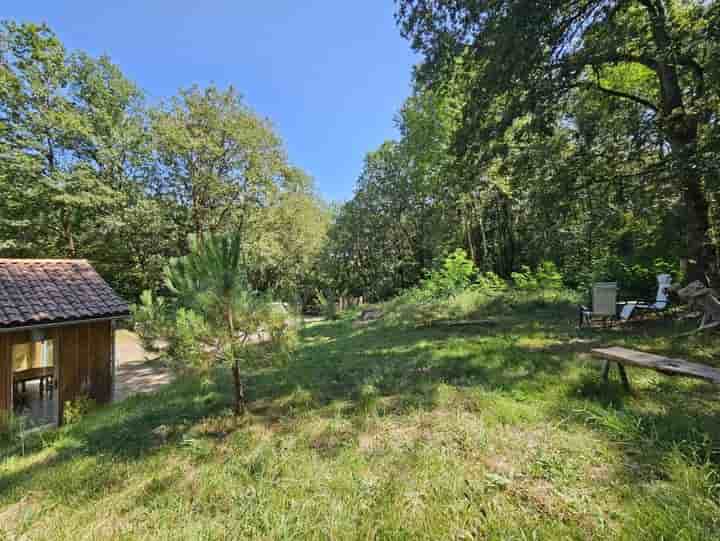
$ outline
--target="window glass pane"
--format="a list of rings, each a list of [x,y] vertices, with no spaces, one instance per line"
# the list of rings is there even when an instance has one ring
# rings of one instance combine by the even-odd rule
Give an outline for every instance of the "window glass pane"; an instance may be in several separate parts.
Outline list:
[[[54,344],[52,340],[46,340],[39,342],[14,344],[12,348],[12,355],[13,371],[19,371],[26,370],[31,368],[48,367],[54,366]]]
[[[21,344],[14,344],[12,347],[12,354],[13,370],[16,371],[25,370],[32,367],[32,356],[33,350],[31,343],[23,343]]]
[[[49,339],[42,342],[42,366],[46,367],[50,367],[54,366],[54,344],[53,340]]]

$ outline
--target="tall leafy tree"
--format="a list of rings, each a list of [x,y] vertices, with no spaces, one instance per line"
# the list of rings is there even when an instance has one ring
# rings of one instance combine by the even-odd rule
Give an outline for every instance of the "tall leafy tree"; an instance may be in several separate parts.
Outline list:
[[[70,55],[47,26],[6,22],[0,29],[0,150],[3,154],[0,164],[0,178],[4,195],[1,203],[0,223],[5,241],[4,250],[20,255],[42,253],[46,255],[93,257],[103,246],[97,231],[112,227],[111,219],[125,203],[131,165],[139,169],[142,160],[143,132],[139,109],[141,94],[107,58],[94,59],[82,54]]]
[[[318,286],[318,267],[320,255],[326,241],[326,237],[330,222],[330,211],[314,193],[304,190],[284,190],[277,194],[270,205],[257,214],[246,237],[248,245],[252,282],[258,287],[268,290],[274,290],[285,299],[303,304],[310,300]]]
[[[423,81],[438,84],[445,80],[460,56],[473,68],[466,73],[472,81],[464,112],[463,129],[458,132],[457,145],[460,153],[477,151],[478,142],[497,134],[530,112],[536,127],[545,130],[558,114],[557,107],[570,92],[595,92],[636,105],[663,138],[659,160],[663,164],[662,175],[672,178],[674,191],[682,198],[686,215],[686,251],[689,279],[705,279],[711,261],[709,203],[706,187],[715,182],[718,168],[707,159],[717,115],[719,85],[712,75],[718,50],[716,6],[712,2],[669,0],[557,0],[549,2],[534,0],[473,1],[455,0],[399,0],[398,18],[404,33],[425,56],[426,61],[419,72]],[[648,75],[639,81],[613,79],[610,75],[616,67],[635,67]],[[499,98],[503,110],[492,113]]]
[[[208,233],[217,233],[232,228],[241,230],[246,227],[253,211],[266,205],[281,183],[286,166],[285,155],[280,141],[267,122],[256,115],[245,106],[236,90],[231,87],[224,91],[211,86],[204,89],[196,87],[180,91],[179,95],[152,113],[152,132],[158,167],[153,189],[154,193],[173,200],[179,208],[186,209],[189,232],[201,239]]]

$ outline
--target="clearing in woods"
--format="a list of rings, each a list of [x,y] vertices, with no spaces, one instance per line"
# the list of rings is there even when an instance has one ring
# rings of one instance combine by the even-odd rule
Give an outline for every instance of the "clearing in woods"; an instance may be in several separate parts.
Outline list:
[[[414,328],[390,317],[358,328],[350,318],[307,324],[298,356],[290,364],[252,373],[249,383],[250,413],[241,421],[232,416],[230,384],[183,380],[162,387],[157,393],[133,397],[85,417],[78,424],[31,437],[23,450],[17,439],[3,444],[0,468],[0,536],[9,539],[474,539],[719,539],[720,404],[717,388],[700,381],[671,377],[629,367],[634,392],[626,393],[616,379],[602,383],[599,363],[588,354],[593,347],[612,345],[631,347],[718,366],[719,345],[712,335],[673,339],[690,324],[656,321],[619,329],[579,333],[571,326],[575,309],[569,298],[491,300],[474,315],[496,319],[493,327]]]

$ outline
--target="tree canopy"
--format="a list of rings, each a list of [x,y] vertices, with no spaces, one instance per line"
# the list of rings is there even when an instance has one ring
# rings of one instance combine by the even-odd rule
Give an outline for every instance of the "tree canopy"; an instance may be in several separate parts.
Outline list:
[[[241,234],[248,282],[253,290],[273,291],[284,299],[309,303],[318,293],[381,299],[417,284],[449,254],[464,248],[478,269],[508,278],[525,266],[536,268],[545,260],[557,266],[569,286],[582,286],[598,278],[621,281],[628,291],[651,294],[655,273],[672,272],[677,279],[718,281],[720,274],[720,210],[718,205],[720,133],[720,10],[715,2],[668,0],[397,0],[398,29],[423,57],[413,73],[413,90],[396,116],[399,137],[368,153],[351,199],[339,205],[326,205],[316,193],[311,176],[288,161],[284,145],[270,121],[252,111],[235,88],[189,86],[153,106],[110,59],[67,50],[48,26],[5,22],[0,29],[0,247],[2,257],[87,257],[117,289],[134,300],[142,290],[163,290],[163,269],[170,259],[189,254],[189,239]]]
[[[569,286],[587,285],[593,279],[617,279],[630,294],[652,294],[655,274],[671,270],[676,279],[718,280],[720,261],[718,250],[718,109],[720,94],[718,71],[718,9],[715,3],[649,0],[639,1],[532,1],[397,0],[399,29],[423,58],[414,73],[414,89],[396,119],[401,137],[368,154],[354,197],[341,208],[330,231],[326,262],[342,288],[379,298],[413,285],[445,255],[462,246],[482,271],[493,271],[507,278],[524,265],[534,268],[545,260],[560,267]]]
[[[69,52],[48,26],[5,22],[0,28],[0,204],[0,255],[18,257],[87,257],[118,290],[133,300],[143,289],[161,289],[163,269],[169,259],[188,253],[188,235],[242,233],[248,256],[255,266],[251,273],[256,288],[289,292],[292,284],[311,283],[318,249],[328,223],[324,206],[314,192],[312,178],[288,161],[282,142],[270,122],[251,111],[235,88],[197,87],[183,89],[157,106],[148,105],[141,90],[107,57],[94,58],[82,52]],[[277,269],[287,264],[291,272],[279,274]],[[293,236],[280,236],[291,229]]]
[[[715,147],[719,88],[714,58],[718,57],[717,8],[713,3],[657,0],[515,1],[445,1],[403,0],[398,3],[398,19],[403,32],[426,58],[418,73],[419,83],[446,88],[459,68],[467,82],[461,129],[455,135],[455,152],[474,163],[485,163],[492,158],[492,144],[525,119],[524,129],[547,135],[579,122],[567,112],[572,102],[595,99],[615,110],[631,111],[636,120],[614,125],[628,140],[639,136],[649,148],[635,172],[662,189],[670,189],[682,203],[685,220],[684,256],[689,277],[705,279],[715,263],[712,253],[708,187],[717,185],[718,167],[712,153]]]

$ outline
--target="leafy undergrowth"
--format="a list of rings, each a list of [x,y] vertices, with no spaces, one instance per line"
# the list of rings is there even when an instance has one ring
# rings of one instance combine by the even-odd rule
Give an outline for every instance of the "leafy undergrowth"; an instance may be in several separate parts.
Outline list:
[[[155,395],[134,398],[96,412],[71,427],[35,436],[26,442],[24,455],[15,443],[0,449],[0,538],[39,539],[547,539],[701,540],[720,539],[720,403],[717,390],[703,383],[629,369],[634,391],[627,395],[617,383],[601,384],[598,365],[586,354],[596,344],[618,344],[676,355],[718,366],[719,343],[711,336],[673,338],[689,326],[664,319],[608,331],[576,332],[571,300],[562,295],[544,300],[510,293],[467,304],[482,317],[497,317],[496,327],[418,328],[379,322],[357,329],[348,318],[308,325],[298,357],[286,366],[256,372],[249,377],[251,414],[238,422],[229,412],[230,386],[182,380]]]
[[[531,320],[539,318],[551,320],[561,314],[573,320],[577,319],[576,311],[580,298],[575,291],[562,290],[543,292],[530,292],[514,290],[506,291],[471,287],[447,298],[418,300],[413,290],[383,304],[385,315],[383,323],[390,326],[424,327],[440,320],[475,319],[489,319],[501,322],[507,319],[510,325],[517,323],[519,319]]]

